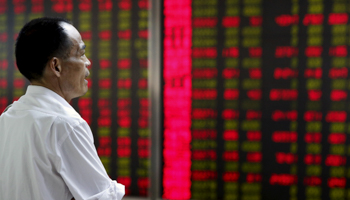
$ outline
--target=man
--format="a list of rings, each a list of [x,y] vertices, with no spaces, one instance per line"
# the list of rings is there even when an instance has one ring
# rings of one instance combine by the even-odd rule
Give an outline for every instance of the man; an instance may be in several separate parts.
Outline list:
[[[91,63],[85,55],[85,46],[80,34],[73,26],[63,19],[51,18],[41,18],[30,21],[22,28],[17,39],[15,52],[18,69],[31,83],[25,94],[0,116],[0,200],[69,200],[74,198],[78,200],[82,199],[95,200],[119,200],[124,196],[125,190],[124,186],[109,178],[95,150],[92,133],[88,125],[70,105],[71,99],[81,96],[88,90],[86,77],[90,74],[87,68]]]

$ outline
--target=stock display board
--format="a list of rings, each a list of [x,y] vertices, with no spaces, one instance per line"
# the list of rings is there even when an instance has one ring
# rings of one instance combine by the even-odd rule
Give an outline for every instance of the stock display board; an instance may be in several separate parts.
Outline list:
[[[148,106],[147,73],[148,4],[148,0],[30,0],[0,0],[0,112],[9,104],[24,94],[28,83],[19,72],[15,66],[14,49],[14,44],[18,33],[25,23],[32,19],[45,16],[62,17],[69,19],[80,32],[86,46],[86,55],[91,61],[89,81],[89,90],[87,94],[80,98],[72,101],[72,104],[91,127],[95,140],[97,151],[107,171],[111,177],[126,186],[126,196],[147,196],[149,184],[148,179],[149,153]]]
[[[344,0],[183,0],[163,0],[163,7],[163,89],[164,114],[163,155],[163,178],[162,197],[168,199],[280,200],[350,199],[350,166],[349,162],[350,148],[350,125],[348,115],[350,111],[349,90],[350,90],[349,73],[350,19],[350,2]]]

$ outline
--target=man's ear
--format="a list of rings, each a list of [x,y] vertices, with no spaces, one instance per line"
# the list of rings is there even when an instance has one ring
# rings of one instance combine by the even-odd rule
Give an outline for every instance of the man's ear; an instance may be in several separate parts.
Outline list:
[[[52,57],[54,58],[51,58],[48,64],[49,64],[50,71],[58,77],[60,77],[62,72],[62,69],[60,59],[56,57]]]

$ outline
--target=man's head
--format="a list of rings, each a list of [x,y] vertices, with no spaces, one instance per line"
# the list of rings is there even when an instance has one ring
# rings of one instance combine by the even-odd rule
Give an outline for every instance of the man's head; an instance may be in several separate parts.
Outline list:
[[[40,85],[48,88],[56,92],[68,101],[74,98],[82,95],[87,92],[87,82],[85,79],[89,74],[86,67],[91,64],[85,55],[85,46],[79,33],[68,21],[58,18],[39,18],[31,21],[22,28],[17,39],[15,52],[17,65],[20,72],[34,85]]]
[[[41,78],[45,67],[47,63],[52,57],[65,58],[68,56],[69,49],[71,48],[72,44],[69,39],[63,28],[61,27],[60,23],[70,23],[64,19],[58,18],[39,18],[31,21],[26,24],[19,33],[16,43],[16,47],[15,52],[16,60],[19,71],[30,81]]]

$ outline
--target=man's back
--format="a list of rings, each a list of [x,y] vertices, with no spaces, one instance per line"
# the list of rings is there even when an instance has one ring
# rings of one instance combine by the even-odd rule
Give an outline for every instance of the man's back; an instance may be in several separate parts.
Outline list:
[[[1,173],[0,178],[0,199],[44,199],[50,197],[60,196],[64,199],[71,199],[72,195],[62,179],[58,174],[59,158],[57,154],[57,149],[60,141],[67,137],[68,131],[64,131],[67,121],[65,117],[46,108],[50,102],[47,98],[41,99],[42,97],[35,99],[31,96],[25,96],[13,105],[11,109],[1,115],[0,120],[0,161],[1,159],[0,168]],[[5,187],[7,185],[11,185],[11,187]],[[51,194],[43,194],[47,192]]]
[[[45,88],[38,86],[29,86],[27,93],[16,102],[15,102],[11,108],[0,116],[0,200],[11,200],[31,199],[36,200],[65,199],[70,200],[73,196],[77,199],[98,199],[103,195],[104,191],[111,187],[118,190],[109,178],[104,169],[98,157],[94,148],[92,134],[87,124],[71,106],[55,93]],[[119,199],[110,197],[105,199]]]
[[[63,199],[69,199],[70,194],[63,192],[68,190],[61,179],[52,177],[52,172],[57,173],[57,169],[54,168],[55,157],[50,155],[50,150],[47,145],[52,136],[49,131],[56,117],[35,111],[19,111],[12,109],[0,117],[0,131],[1,135],[0,146],[0,157],[1,161],[0,165],[1,177],[0,175],[1,199],[43,199],[41,193],[51,189],[49,185],[55,185],[55,189],[50,191],[62,195]],[[45,121],[45,124],[38,124],[37,121]],[[5,185],[10,185],[13,187],[8,187],[4,188]]]

